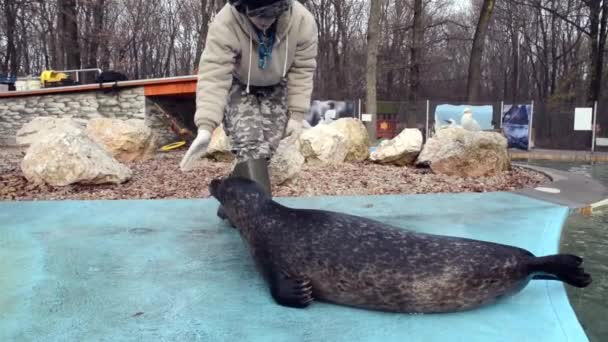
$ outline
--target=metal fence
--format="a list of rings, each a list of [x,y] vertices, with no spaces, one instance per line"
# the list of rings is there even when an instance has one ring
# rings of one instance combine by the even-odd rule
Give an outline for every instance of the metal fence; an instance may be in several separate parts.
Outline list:
[[[585,151],[608,151],[608,101],[593,103],[580,102],[567,104],[548,101],[531,101],[518,101],[517,106],[525,106],[528,119],[528,123],[522,126],[527,132],[527,146],[512,145],[510,139],[510,147],[529,150],[538,149],[572,150]],[[478,103],[432,100],[412,101],[377,101],[377,108],[376,123],[367,122],[368,126],[374,124],[376,128],[376,139],[389,139],[395,136],[405,128],[417,128],[421,130],[425,140],[432,136],[439,127],[447,125],[447,121],[441,118],[442,108],[453,106],[459,106],[460,110],[466,107],[476,110],[481,107],[486,113],[486,125],[484,129],[503,133],[508,136],[512,135],[509,110],[513,104],[501,100],[478,102]],[[356,106],[355,116],[365,118],[365,100],[355,100]]]

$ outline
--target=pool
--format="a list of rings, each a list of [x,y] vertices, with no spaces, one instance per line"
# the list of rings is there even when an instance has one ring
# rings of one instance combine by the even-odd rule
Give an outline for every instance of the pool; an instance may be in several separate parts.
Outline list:
[[[564,231],[560,247],[563,252],[578,254],[585,258],[585,267],[593,276],[594,281],[587,289],[581,290],[567,286],[567,292],[572,305],[583,327],[591,342],[608,341],[608,327],[603,320],[608,314],[608,206],[594,209],[593,215],[586,217],[579,214],[571,214],[565,224]],[[587,163],[537,160],[517,163],[551,168],[581,174],[596,179],[608,187],[608,163]]]

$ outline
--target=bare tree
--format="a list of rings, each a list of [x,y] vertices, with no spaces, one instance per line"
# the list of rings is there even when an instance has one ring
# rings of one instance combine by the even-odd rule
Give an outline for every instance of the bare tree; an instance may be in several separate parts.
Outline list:
[[[366,97],[366,111],[372,114],[372,123],[376,122],[375,117],[377,113],[376,95],[377,77],[377,64],[379,40],[379,31],[382,0],[371,0],[370,12],[368,24],[367,43],[367,60],[366,64],[367,68]],[[376,127],[372,124],[370,129],[372,141],[376,139]]]
[[[474,91],[472,99],[516,102],[536,99],[558,104],[591,101],[605,96],[607,9],[608,1],[588,0],[517,0],[495,1],[490,17],[481,16],[484,0],[473,0],[474,7],[458,7],[458,0],[387,0],[379,3],[368,0],[299,0],[310,10],[318,25],[319,50],[313,99],[346,99],[369,98],[368,108],[374,113],[372,99],[415,102],[420,99],[461,100]],[[37,76],[44,69],[63,69],[75,66],[96,67],[121,71],[133,79],[193,74],[202,53],[209,24],[227,0],[0,0],[0,72]],[[370,20],[370,3],[380,12],[375,33]],[[377,48],[374,52],[372,36],[377,38]],[[487,23],[484,39],[481,29]]]
[[[60,35],[61,47],[61,51],[63,62],[63,67],[67,69],[79,69],[81,64],[80,55],[79,36],[77,18],[76,0],[57,0],[58,14],[58,24]]]
[[[484,0],[475,33],[471,50],[467,86],[467,97],[469,102],[473,102],[478,101],[481,81],[481,63],[483,54],[485,37],[492,14],[494,8],[495,0]]]
[[[414,0],[413,28],[412,33],[411,55],[410,66],[410,82],[409,101],[416,101],[418,98],[420,74],[420,50],[422,49],[424,37],[423,24],[422,15],[423,17],[423,5],[422,0]]]
[[[4,0],[2,3],[3,13],[5,20],[4,29],[6,33],[6,52],[4,55],[4,60],[2,63],[2,72],[16,74],[19,70],[18,59],[19,61],[18,51],[16,45],[17,11],[21,1],[9,0]]]

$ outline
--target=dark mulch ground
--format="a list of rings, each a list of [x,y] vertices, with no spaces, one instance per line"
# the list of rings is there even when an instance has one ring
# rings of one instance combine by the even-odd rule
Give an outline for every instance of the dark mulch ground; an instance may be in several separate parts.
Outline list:
[[[133,178],[124,184],[114,185],[75,185],[64,187],[39,186],[28,182],[23,176],[19,164],[24,154],[24,149],[2,147],[0,151],[0,200],[48,200],[71,199],[149,199],[172,198],[200,198],[209,196],[207,187],[211,179],[229,174],[231,164],[204,160],[195,170],[185,173],[179,169],[179,162],[185,150],[160,153],[153,159],[143,162],[136,162],[127,164],[133,171]],[[287,185],[275,186],[273,190],[273,196],[355,195],[378,194],[403,194],[507,191],[527,187],[532,187],[550,181],[543,174],[515,166],[512,171],[497,177],[485,177],[473,179],[436,175],[426,169],[378,165],[368,162],[361,163],[348,163],[330,166],[314,166],[305,164],[298,180]]]

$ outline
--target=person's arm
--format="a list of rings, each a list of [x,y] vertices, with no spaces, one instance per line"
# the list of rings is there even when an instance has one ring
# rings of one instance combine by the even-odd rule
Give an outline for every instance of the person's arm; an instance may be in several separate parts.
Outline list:
[[[228,91],[232,84],[232,73],[239,45],[234,32],[217,17],[210,25],[204,50],[199,63],[198,74],[198,79],[196,91],[196,111],[194,117],[195,124],[198,128],[212,132],[222,121],[224,108],[227,102]]]
[[[234,34],[227,25],[222,22],[221,15],[226,13],[220,12],[214,21],[210,25],[204,50],[199,63],[196,93],[196,111],[194,117],[194,121],[198,129],[197,135],[180,162],[181,171],[187,171],[192,169],[196,161],[206,153],[211,139],[211,133],[222,121],[224,109],[227,102],[228,91],[232,84],[232,73],[236,56],[238,52],[238,42]]]
[[[308,12],[301,22],[299,29],[299,38],[296,47],[295,57],[287,76],[288,80],[288,109],[291,114],[293,119],[299,121],[304,120],[306,115],[310,109],[310,101],[313,88],[313,80],[314,74],[317,64],[316,60],[318,48],[318,36],[316,23],[313,16]]]

